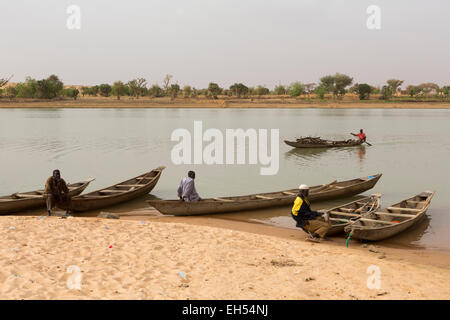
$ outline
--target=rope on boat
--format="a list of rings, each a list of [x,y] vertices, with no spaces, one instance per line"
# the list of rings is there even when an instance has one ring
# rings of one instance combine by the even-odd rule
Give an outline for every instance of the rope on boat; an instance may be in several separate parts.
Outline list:
[[[349,234],[346,241],[346,246],[347,248],[352,234],[353,229]]]

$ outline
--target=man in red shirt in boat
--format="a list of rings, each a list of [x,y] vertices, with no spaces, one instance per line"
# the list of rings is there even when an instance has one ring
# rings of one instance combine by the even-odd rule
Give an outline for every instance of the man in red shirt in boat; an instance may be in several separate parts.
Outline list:
[[[357,134],[351,133],[351,135],[358,137],[360,141],[365,142],[366,142],[366,135],[363,131],[363,129],[360,129],[360,132]]]

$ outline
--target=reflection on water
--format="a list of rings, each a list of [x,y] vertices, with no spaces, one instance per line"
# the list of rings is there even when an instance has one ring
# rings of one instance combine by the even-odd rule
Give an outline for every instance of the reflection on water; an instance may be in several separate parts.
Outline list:
[[[383,193],[382,202],[385,207],[425,190],[437,190],[427,214],[432,217],[427,231],[416,233],[408,231],[390,241],[408,241],[420,246],[450,250],[449,216],[450,172],[448,166],[450,155],[450,110],[399,110],[285,109],[281,110],[271,109],[106,109],[0,109],[0,195],[42,188],[53,169],[59,168],[65,181],[73,182],[92,177],[96,178],[85,192],[91,191],[118,183],[162,165],[167,167],[151,195],[164,199],[177,199],[176,191],[179,181],[190,170],[197,171],[196,188],[202,198],[250,194],[295,188],[300,184],[314,185],[365,176],[382,172],[383,176],[375,188],[363,194]],[[247,128],[280,129],[279,172],[271,177],[259,175],[260,165],[174,165],[171,160],[171,150],[176,143],[170,140],[172,132],[179,127],[193,130],[193,120],[202,120],[205,128],[217,128],[223,132],[227,129]],[[353,137],[348,134],[363,127],[372,146],[323,149],[293,149],[283,143],[284,138],[299,136],[320,136],[335,140],[345,140]],[[262,222],[289,228],[295,226],[289,215],[290,207],[286,207],[245,213],[221,215],[220,218]],[[107,210],[109,211],[147,208],[145,197]],[[312,204],[316,208],[339,205],[351,201],[355,197],[331,202]]]

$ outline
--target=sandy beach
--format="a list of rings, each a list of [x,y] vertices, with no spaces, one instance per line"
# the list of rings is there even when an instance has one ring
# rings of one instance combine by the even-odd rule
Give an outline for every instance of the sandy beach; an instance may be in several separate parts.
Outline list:
[[[348,97],[342,100],[324,100],[326,101],[286,98],[287,99],[271,98],[229,99],[189,99],[179,98],[172,100],[169,98],[147,98],[135,99],[123,97],[120,101],[113,97],[105,98],[93,98],[88,97],[75,100],[68,99],[58,100],[17,99],[12,101],[5,99],[0,99],[0,108],[27,108],[31,109],[38,108],[170,108],[238,108],[273,109],[307,109],[311,108],[322,109],[450,109],[450,101],[389,101],[375,100],[361,101],[352,97]]]
[[[121,219],[79,218],[4,216],[0,218],[0,238],[2,245],[0,251],[0,299],[7,299],[450,299],[450,291],[448,284],[450,280],[449,254],[422,250],[411,252],[353,243],[349,248],[335,242],[315,244],[304,241],[304,234],[296,230],[282,231],[266,226],[239,227],[236,223],[221,224],[220,220],[210,223],[197,219],[188,224],[181,220],[161,218],[142,220],[138,217]],[[366,272],[370,266],[379,268],[380,288],[368,289],[367,282],[372,275]],[[73,283],[80,283],[80,289],[74,288]]]

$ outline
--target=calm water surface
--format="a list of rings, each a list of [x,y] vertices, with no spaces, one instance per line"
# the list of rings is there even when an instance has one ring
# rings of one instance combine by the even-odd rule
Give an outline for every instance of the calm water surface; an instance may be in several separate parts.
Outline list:
[[[450,169],[450,110],[385,110],[381,109],[363,110],[321,109],[285,110],[211,109],[82,109],[1,109],[0,114],[0,195],[41,188],[53,169],[59,168],[67,182],[74,182],[90,177],[97,178],[86,191],[103,188],[162,165],[167,167],[152,194],[163,199],[174,199],[179,181],[190,168],[197,172],[196,187],[201,196],[225,196],[274,191],[297,187],[301,183],[312,185],[330,182],[336,179],[348,179],[382,172],[383,176],[375,188],[364,194],[383,193],[382,205],[387,206],[425,190],[437,190],[427,215],[428,219],[408,232],[393,238],[390,242],[450,251]],[[193,131],[193,120],[202,120],[204,129],[217,128],[225,132],[225,128],[276,128],[280,130],[280,169],[276,176],[263,176],[259,174],[260,165],[173,165],[170,155],[175,142],[169,141],[172,131],[180,127]],[[373,146],[322,150],[294,150],[281,141],[301,136],[311,135],[334,139],[347,139],[360,128],[364,128]],[[256,212],[222,215],[217,217],[266,223],[289,228],[295,228],[287,207]],[[336,201],[314,204],[317,209],[333,206],[356,199],[349,198]],[[146,207],[145,198],[132,202],[133,207]],[[124,210],[123,206],[109,210]]]

